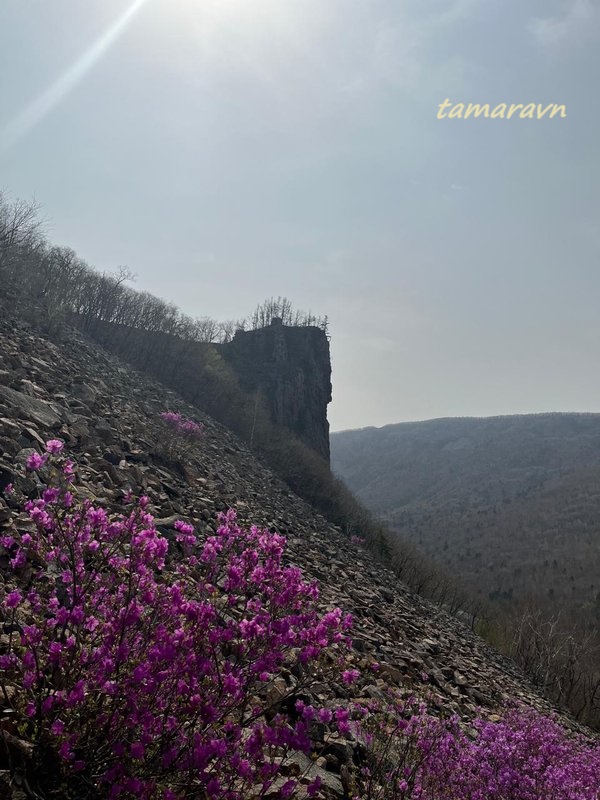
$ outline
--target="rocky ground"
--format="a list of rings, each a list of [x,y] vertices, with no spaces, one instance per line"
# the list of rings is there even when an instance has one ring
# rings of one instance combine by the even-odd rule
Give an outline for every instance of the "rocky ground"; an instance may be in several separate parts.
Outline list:
[[[487,715],[495,714],[507,698],[516,698],[547,712],[550,708],[513,664],[493,651],[464,624],[408,591],[388,569],[359,547],[287,489],[234,435],[160,386],[131,369],[74,332],[67,332],[54,342],[39,335],[28,324],[10,319],[6,312],[0,322],[0,489],[10,482],[26,493],[35,488],[32,477],[25,474],[24,463],[29,452],[51,437],[61,437],[79,465],[81,483],[98,502],[114,508],[126,488],[149,495],[160,529],[168,531],[176,518],[188,518],[201,530],[215,529],[217,512],[234,506],[242,520],[274,528],[288,536],[288,558],[320,583],[323,606],[340,606],[354,615],[352,660],[368,675],[354,692],[375,697],[384,684],[431,689],[434,703],[467,719],[481,706]],[[160,453],[158,414],[167,408],[183,412],[205,424],[206,434],[182,469],[175,466]],[[339,741],[310,768],[321,773],[329,796],[343,797],[344,760],[351,757],[351,746]],[[19,524],[19,512],[0,499],[0,528],[7,529]],[[374,660],[382,665],[375,678],[368,668]],[[338,696],[348,690],[333,687]]]

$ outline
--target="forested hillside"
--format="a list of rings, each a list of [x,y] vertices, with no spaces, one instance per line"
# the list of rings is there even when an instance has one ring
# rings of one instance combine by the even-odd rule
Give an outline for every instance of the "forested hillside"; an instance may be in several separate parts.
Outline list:
[[[332,435],[332,467],[377,516],[393,530],[400,541],[410,542],[423,554],[460,579],[487,604],[492,622],[486,634],[536,676],[551,694],[564,699],[572,694],[566,685],[588,685],[594,704],[598,701],[598,662],[600,647],[600,414],[542,414],[475,419],[443,419],[342,432]]]
[[[600,590],[600,414],[542,414],[481,419],[443,419],[332,434],[332,457],[334,469],[365,504],[404,537],[469,582],[481,594],[493,600],[542,594],[561,604],[595,607]]]

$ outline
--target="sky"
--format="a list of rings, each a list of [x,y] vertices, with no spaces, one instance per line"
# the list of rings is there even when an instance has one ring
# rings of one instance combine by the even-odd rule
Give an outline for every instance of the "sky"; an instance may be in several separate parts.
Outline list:
[[[47,235],[54,243],[73,247],[88,263],[108,272],[124,264],[137,275],[135,286],[174,302],[189,315],[229,319],[245,317],[266,297],[287,296],[296,306],[330,318],[333,400],[328,411],[332,430],[448,416],[479,416],[550,411],[600,411],[600,99],[600,0],[0,0],[0,187],[13,198],[36,199],[43,206]],[[438,108],[447,98],[453,103],[564,104],[567,116],[541,119],[438,119]]]

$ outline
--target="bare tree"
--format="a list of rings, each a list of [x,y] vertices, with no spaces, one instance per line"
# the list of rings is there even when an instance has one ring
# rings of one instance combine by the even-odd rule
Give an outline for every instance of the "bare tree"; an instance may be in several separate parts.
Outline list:
[[[280,319],[283,325],[300,327],[315,326],[326,331],[328,323],[327,318],[320,318],[311,313],[295,309],[289,299],[281,296],[276,299],[272,297],[259,304],[247,321],[249,329],[255,330],[270,326],[274,319]]]
[[[33,244],[40,234],[43,221],[39,215],[40,206],[35,200],[28,202],[20,199],[10,203],[4,194],[0,192],[0,269],[5,265],[10,251],[24,246]]]
[[[555,701],[571,709],[577,718],[592,724],[598,724],[600,709],[600,671],[598,667],[598,660],[600,653],[600,642],[596,630],[583,628],[573,619],[569,619],[562,613],[551,615],[530,599],[513,625],[511,655],[542,690]]]

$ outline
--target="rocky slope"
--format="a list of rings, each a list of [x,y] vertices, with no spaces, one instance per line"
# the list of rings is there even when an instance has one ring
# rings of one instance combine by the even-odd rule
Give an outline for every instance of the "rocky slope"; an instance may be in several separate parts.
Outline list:
[[[293,494],[256,460],[247,447],[221,426],[182,402],[177,396],[132,370],[74,332],[64,334],[61,341],[48,341],[24,323],[11,319],[5,310],[0,325],[0,489],[10,482],[27,491],[34,488],[23,467],[27,453],[51,436],[61,437],[79,464],[81,482],[90,494],[108,507],[117,507],[117,499],[128,486],[149,496],[160,528],[167,533],[176,518],[189,518],[201,531],[215,528],[217,512],[235,506],[241,520],[275,528],[287,535],[289,558],[320,583],[323,607],[340,606],[354,615],[352,659],[368,674],[354,691],[375,697],[384,683],[409,688],[430,686],[436,704],[468,719],[480,705],[488,715],[496,712],[507,697],[517,698],[545,711],[550,708],[512,663],[498,655],[461,622],[414,595],[366,551],[350,544],[347,538]],[[167,465],[157,446],[157,414],[166,408],[176,409],[205,423],[205,438],[182,469]],[[313,767],[322,773],[330,797],[343,797],[343,763],[353,750],[341,747]],[[0,528],[7,529],[19,524],[19,512],[0,500]],[[367,668],[374,660],[382,665],[375,679]],[[327,689],[342,698],[348,690],[338,686]]]

